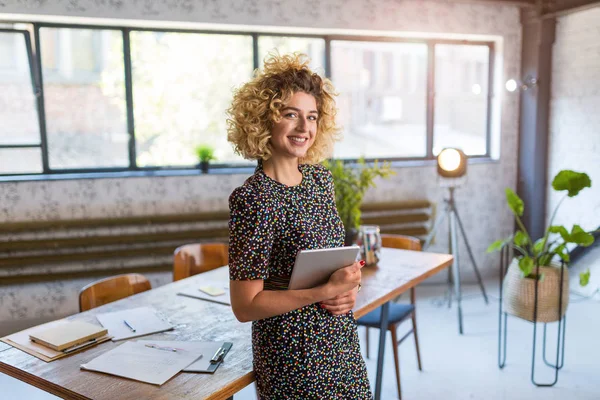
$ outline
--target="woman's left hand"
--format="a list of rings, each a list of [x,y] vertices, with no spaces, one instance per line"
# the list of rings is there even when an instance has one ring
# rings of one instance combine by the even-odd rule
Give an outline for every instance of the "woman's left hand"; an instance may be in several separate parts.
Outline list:
[[[325,309],[329,311],[333,315],[341,315],[346,314],[351,311],[355,304],[356,299],[356,295],[358,291],[358,287],[356,287],[331,299],[324,301],[320,302],[320,306]]]

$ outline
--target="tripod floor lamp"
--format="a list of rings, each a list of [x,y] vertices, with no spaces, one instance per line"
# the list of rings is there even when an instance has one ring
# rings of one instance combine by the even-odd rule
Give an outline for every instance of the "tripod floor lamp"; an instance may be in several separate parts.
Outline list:
[[[455,203],[454,192],[458,186],[459,178],[466,174],[467,160],[466,155],[461,150],[453,148],[445,148],[439,154],[437,158],[437,168],[439,176],[445,178],[442,183],[449,189],[448,198],[444,199],[444,210],[436,220],[431,231],[424,244],[423,249],[427,249],[431,243],[437,231],[445,219],[448,219],[449,235],[449,251],[454,257],[454,261],[449,278],[449,306],[451,305],[453,292],[457,304],[459,328],[459,333],[463,334],[462,299],[460,269],[460,256],[458,250],[458,235],[459,231],[464,242],[480,288],[482,292],[486,304],[488,304],[488,300],[484,285],[480,274]]]

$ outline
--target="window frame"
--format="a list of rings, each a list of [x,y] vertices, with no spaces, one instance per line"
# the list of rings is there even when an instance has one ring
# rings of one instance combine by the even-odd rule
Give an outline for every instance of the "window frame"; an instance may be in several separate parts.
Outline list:
[[[17,149],[38,148],[41,150],[42,158],[42,167],[44,170],[44,158],[46,153],[45,148],[45,143],[41,125],[42,121],[40,109],[41,86],[37,80],[36,67],[37,64],[34,61],[34,56],[31,37],[29,30],[6,28],[0,28],[0,33],[11,33],[22,34],[24,38],[28,60],[29,70],[33,94],[35,98],[36,110],[38,117],[39,137],[39,143],[35,144],[30,143],[12,144],[0,144],[0,150],[5,149]],[[40,175],[29,173],[7,174],[0,173],[0,176],[27,175]]]
[[[98,173],[111,173],[120,176],[171,175],[188,174],[192,171],[197,170],[197,166],[161,166],[139,167],[136,162],[136,151],[130,37],[131,31],[252,36],[253,51],[253,69],[259,68],[258,40],[260,36],[269,36],[324,39],[325,43],[324,63],[326,76],[331,79],[331,41],[419,43],[427,45],[426,98],[426,155],[422,157],[401,157],[377,158],[381,161],[391,161],[392,165],[405,166],[430,165],[434,164],[433,146],[435,105],[435,45],[440,44],[485,46],[489,47],[488,82],[486,128],[486,154],[468,156],[475,162],[488,162],[491,158],[492,107],[494,96],[495,48],[494,41],[453,39],[409,38],[331,34],[304,34],[289,32],[266,32],[247,30],[228,31],[212,29],[179,29],[109,25],[51,23],[43,22],[19,21],[33,26],[35,51],[33,52],[29,31],[14,29],[0,29],[0,31],[21,32],[25,34],[33,85],[37,101],[37,107],[40,130],[40,145],[0,145],[0,148],[24,148],[41,147],[43,172],[39,173],[0,174],[0,180],[30,176],[34,179],[46,178],[51,179],[54,175],[68,177],[98,177]],[[127,129],[129,137],[128,149],[129,155],[129,167],[119,167],[64,169],[50,168],[47,140],[44,92],[39,32],[41,28],[91,29],[121,31],[123,39],[123,50]],[[248,171],[255,163],[222,163],[216,162],[211,164],[211,173],[231,173]],[[346,162],[353,163],[358,159],[342,159]],[[376,158],[364,158],[369,163]]]

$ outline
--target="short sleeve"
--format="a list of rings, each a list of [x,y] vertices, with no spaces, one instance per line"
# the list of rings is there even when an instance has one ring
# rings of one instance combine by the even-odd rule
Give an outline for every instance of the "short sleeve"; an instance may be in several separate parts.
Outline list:
[[[230,214],[229,225],[229,272],[231,280],[244,280],[267,279],[269,275],[269,265],[275,234],[273,210],[250,189],[243,186],[234,190],[229,199]]]

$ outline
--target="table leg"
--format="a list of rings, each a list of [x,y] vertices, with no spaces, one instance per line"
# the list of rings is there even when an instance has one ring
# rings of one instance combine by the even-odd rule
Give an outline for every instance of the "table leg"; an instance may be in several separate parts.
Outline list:
[[[376,380],[375,389],[374,400],[381,400],[384,357],[389,315],[389,302],[387,302],[382,305],[381,309],[380,332],[377,365]]]

